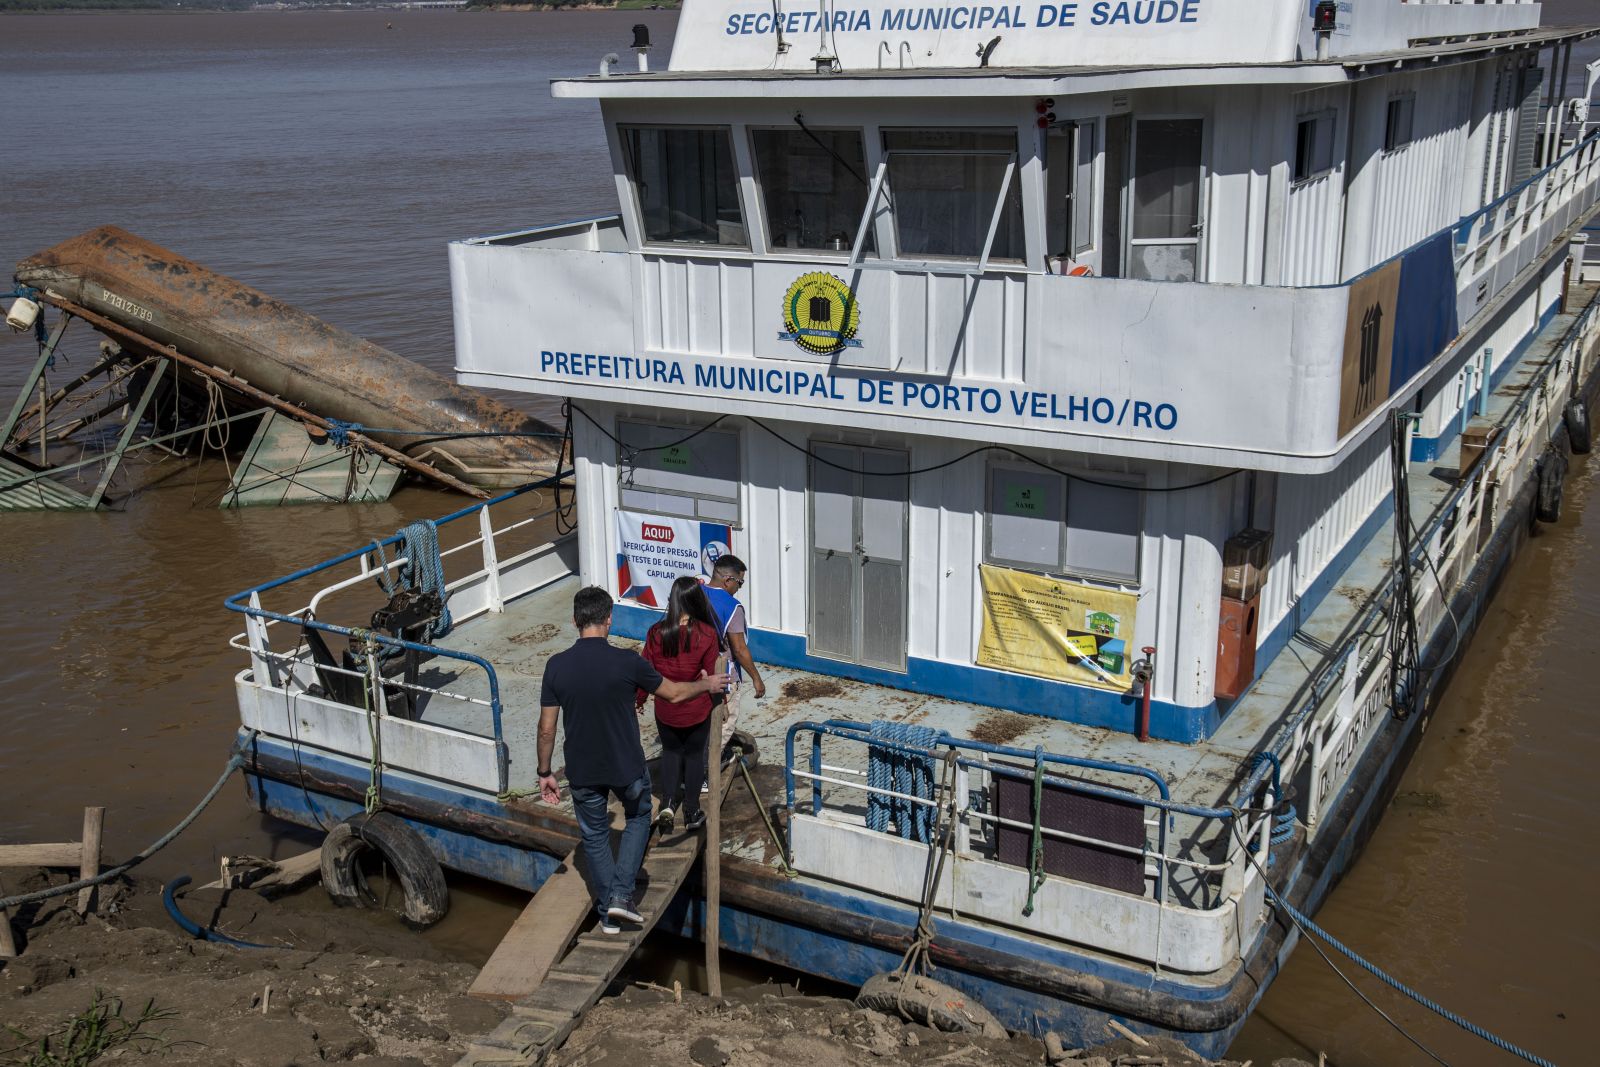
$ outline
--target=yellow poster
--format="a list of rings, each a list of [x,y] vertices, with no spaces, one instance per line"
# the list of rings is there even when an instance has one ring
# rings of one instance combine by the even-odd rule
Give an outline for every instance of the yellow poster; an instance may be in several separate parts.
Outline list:
[[[978,665],[1120,691],[1131,686],[1131,648],[1137,600],[1133,595],[1010,569],[985,565],[980,567],[983,596],[983,623],[977,658]]]

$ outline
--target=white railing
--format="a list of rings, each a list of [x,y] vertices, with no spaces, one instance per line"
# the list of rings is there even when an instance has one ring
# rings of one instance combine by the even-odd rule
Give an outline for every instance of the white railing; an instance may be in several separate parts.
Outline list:
[[[1458,318],[1463,326],[1505,288],[1557,238],[1595,204],[1600,191],[1600,136],[1591,135],[1523,184],[1477,212],[1461,220],[1455,227]]]
[[[228,642],[250,656],[251,666],[238,680],[242,724],[271,736],[493,792],[507,788],[507,752],[502,728],[499,683],[494,666],[479,657],[445,647],[405,641],[366,629],[378,585],[391,586],[409,560],[403,555],[384,557],[383,548],[397,544],[397,535],[230,597],[227,606],[246,615],[246,629]],[[569,575],[576,567],[571,533],[518,552],[506,552],[506,537],[561,517],[560,508],[541,508],[544,496],[533,486],[447,516],[436,525],[447,530],[460,520],[475,520],[476,534],[438,552],[445,578],[445,600],[456,623],[503,610],[507,602]],[[380,652],[403,650],[449,665],[446,681],[432,686],[382,671]],[[351,638],[355,665],[315,661],[306,631]],[[303,589],[313,579],[322,582],[291,610],[267,610],[262,596]],[[393,693],[407,694],[414,708],[426,703],[429,722],[390,714]],[[510,501],[529,493],[536,510],[497,525],[497,518]],[[342,702],[327,692],[343,677],[358,681],[362,702]],[[294,629],[295,641],[288,649],[272,647],[273,627]],[[365,588],[364,602],[353,591]]]

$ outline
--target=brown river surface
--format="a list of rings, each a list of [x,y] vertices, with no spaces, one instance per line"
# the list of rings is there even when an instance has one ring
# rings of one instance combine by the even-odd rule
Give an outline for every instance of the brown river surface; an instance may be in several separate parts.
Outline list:
[[[0,17],[0,266],[99,224],[113,222],[448,374],[452,361],[446,241],[613,211],[615,193],[593,103],[550,99],[548,78],[591,71],[605,51],[625,51],[632,23],[649,22],[658,45],[668,44],[676,16],[666,12],[513,14],[387,11]],[[1563,1065],[1596,1062],[1593,1007],[1600,1002],[1600,927],[1591,901],[1600,871],[1585,795],[1600,751],[1600,702],[1593,696],[1600,603],[1600,507],[1589,507],[1600,464],[1574,463],[1564,520],[1529,543],[1471,650],[1375,838],[1318,918],[1342,939],[1447,1006]],[[84,805],[105,805],[108,861],[136,852],[185,814],[220,772],[237,724],[231,678],[245,663],[226,641],[241,625],[221,604],[226,595],[460,504],[459,498],[410,487],[382,506],[219,510],[222,469],[173,465],[117,512],[0,515],[0,842],[76,839]],[[1341,1067],[1426,1063],[1426,1057],[1359,1002],[1311,950],[1301,947],[1235,1045],[1238,1058],[1326,1054]],[[208,876],[227,853],[288,854],[303,847],[300,831],[255,816],[232,784],[184,837],[145,866],[147,874]],[[451,917],[426,935],[471,961],[485,958],[522,901],[491,886],[458,884]],[[1354,980],[1401,1024],[1453,1065],[1514,1062],[1362,977]],[[0,405],[9,402],[35,351],[29,340],[0,337]],[[86,366],[95,349],[86,329],[64,347],[69,368]],[[554,406],[532,398],[529,409],[550,417]]]

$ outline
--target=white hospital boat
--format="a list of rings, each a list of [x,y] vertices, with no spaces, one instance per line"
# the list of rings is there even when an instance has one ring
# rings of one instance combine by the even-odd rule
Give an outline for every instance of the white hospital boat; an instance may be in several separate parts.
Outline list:
[[[1586,450],[1596,328],[1580,244],[1600,192],[1600,142],[1586,134],[1588,77],[1569,71],[1572,44],[1596,31],[1540,28],[1537,4],[1374,0],[1117,0],[1011,5],[686,0],[667,69],[626,71],[611,54],[595,76],[555,82],[557,97],[599,100],[620,206],[618,215],[458,242],[450,250],[460,380],[568,398],[577,502],[553,517],[539,492],[518,493],[440,522],[452,633],[410,645],[409,673],[377,688],[358,681],[397,640],[361,630],[354,659],[316,665],[305,640],[366,625],[381,560],[367,547],[236,596],[251,662],[238,678],[253,797],[265,811],[315,826],[359,810],[370,781],[447,866],[532,890],[573,840],[571,812],[509,797],[533,782],[533,720],[542,661],[570,642],[570,594],[583,583],[617,595],[617,634],[641,637],[665,583],[731,550],[748,563],[750,640],[770,690],[741,713],[763,756],[757,780],[780,815],[770,837],[752,805],[723,843],[722,943],[755,957],[853,984],[898,962],[931,889],[938,977],[974,994],[1010,1027],[1095,1042],[1110,1017],[1220,1055],[1298,938],[1271,894],[1313,913],[1382,811],[1443,683],[1534,515],[1554,519],[1568,450]],[[666,925],[696,937],[702,906],[686,891]],[[432,548],[416,530],[402,547],[423,572]],[[948,863],[931,863],[951,819]]]

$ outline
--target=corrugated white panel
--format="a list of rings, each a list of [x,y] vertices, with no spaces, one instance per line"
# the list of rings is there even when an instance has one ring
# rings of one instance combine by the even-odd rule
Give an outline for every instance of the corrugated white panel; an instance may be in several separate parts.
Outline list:
[[[1363,93],[1362,106],[1377,109],[1373,119],[1381,139],[1390,101],[1411,94],[1414,104],[1411,143],[1384,152],[1380,138],[1371,165],[1376,168],[1369,261],[1378,263],[1456,221],[1469,136],[1471,82],[1458,67],[1448,69],[1386,78],[1383,83],[1386,92]]]
[[[1296,95],[1296,123],[1314,116],[1330,115],[1332,123],[1332,169],[1328,173],[1293,184],[1289,188],[1284,220],[1285,229],[1281,284],[1291,286],[1332,284],[1338,281],[1342,236],[1348,113],[1348,91],[1341,86]]]
[[[755,273],[752,264],[746,261],[730,261],[721,263],[722,321],[723,354],[752,352],[754,327],[757,317],[755,313]]]
[[[723,328],[725,303],[723,285],[723,266],[719,261],[684,260],[682,266],[686,280],[685,291],[685,319],[687,326],[686,347],[677,350],[699,355],[722,355],[724,342]]]
[[[1274,531],[1273,557],[1266,586],[1262,594],[1260,634],[1264,639],[1281,620],[1292,611],[1300,599],[1377,507],[1391,493],[1387,434],[1373,434],[1333,472],[1319,476],[1279,475]]]
[[[895,369],[910,371],[925,371],[928,342],[928,276],[918,273],[896,272],[891,276],[890,343]]]

